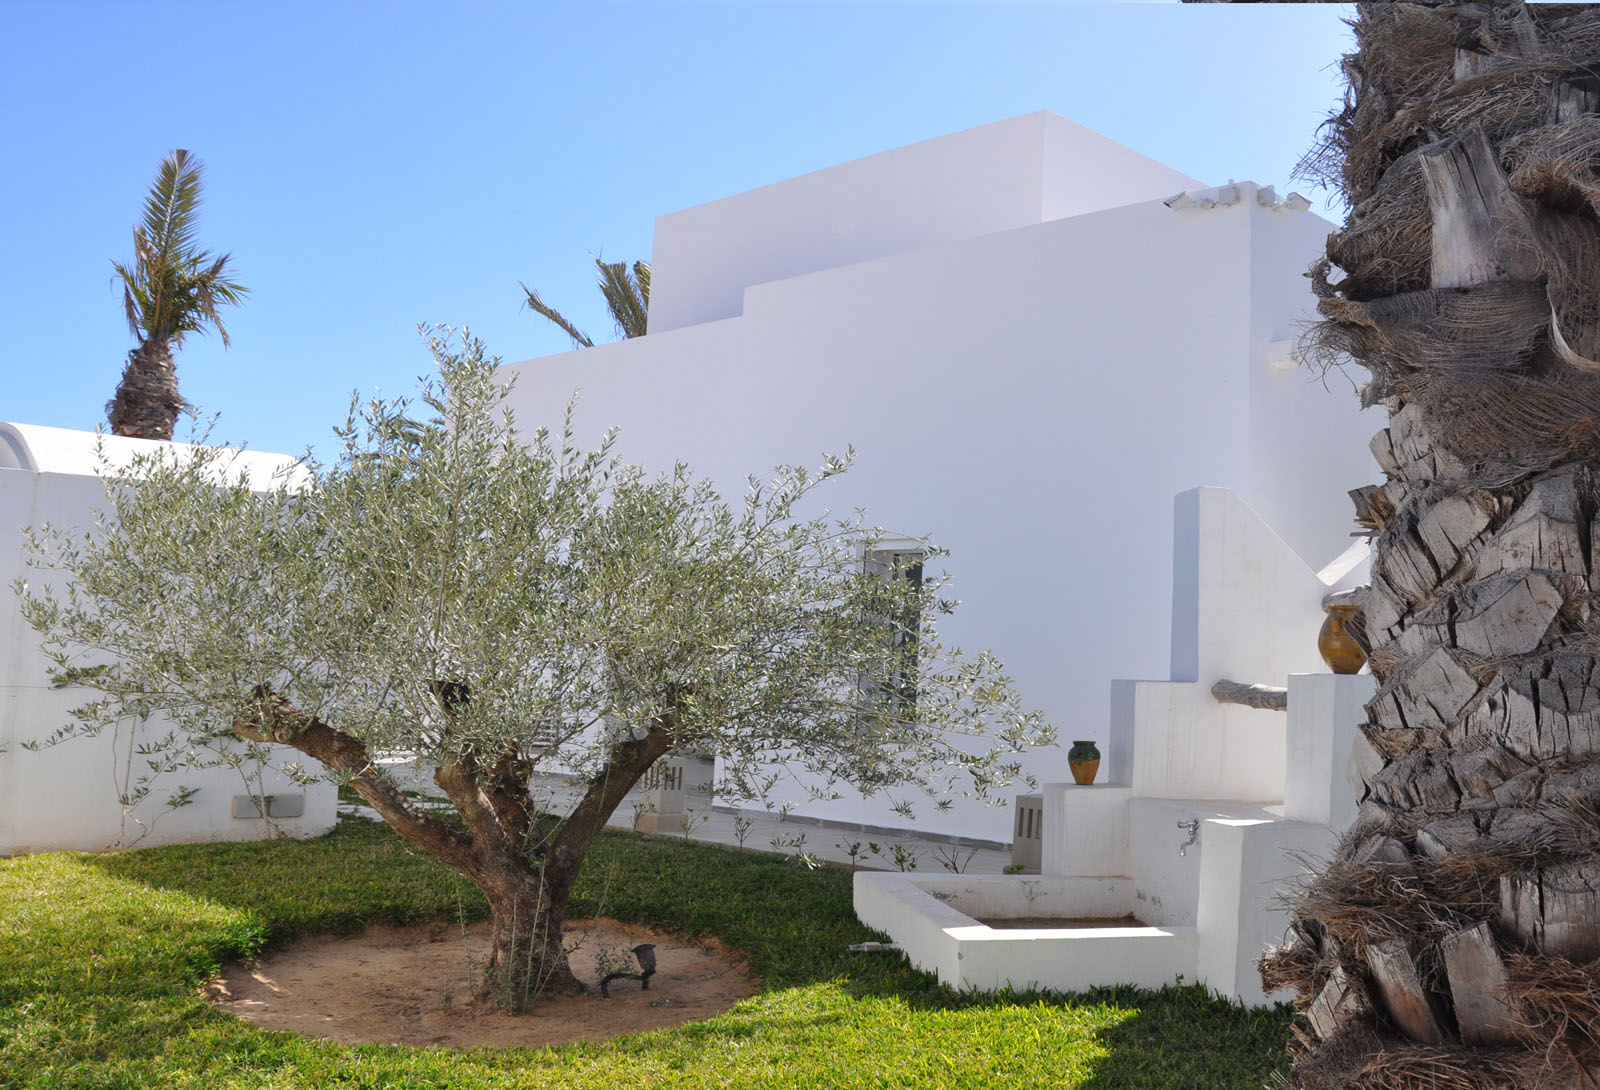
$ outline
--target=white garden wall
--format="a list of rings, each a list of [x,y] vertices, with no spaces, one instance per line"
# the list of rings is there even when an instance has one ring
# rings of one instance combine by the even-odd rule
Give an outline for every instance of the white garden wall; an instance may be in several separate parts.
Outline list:
[[[129,813],[117,801],[145,769],[134,748],[166,733],[163,720],[130,721],[95,738],[78,738],[39,752],[25,750],[26,743],[42,741],[71,721],[71,709],[95,695],[83,688],[51,689],[38,637],[23,619],[10,584],[21,577],[38,586],[53,577],[24,567],[21,546],[23,528],[47,523],[90,531],[94,511],[105,506],[105,489],[97,473],[95,434],[0,423],[0,683],[0,855],[59,849],[98,850],[136,842],[143,846],[168,843],[255,839],[266,835],[315,836],[331,830],[335,820],[335,788],[328,783],[302,787],[273,772],[251,785],[236,770],[224,768],[169,773],[158,781],[152,796]],[[263,487],[292,460],[283,456],[251,452],[233,467]],[[236,798],[259,794],[273,796],[273,811],[301,810],[297,817],[234,817]],[[107,438],[103,448],[111,464],[124,464],[136,453],[160,445],[149,441]],[[197,789],[190,804],[167,812],[164,803],[180,785]]]
[[[577,424],[586,441],[619,424],[622,455],[660,468],[685,459],[737,497],[747,474],[856,445],[857,467],[826,494],[835,510],[862,505],[893,534],[931,534],[950,549],[961,608],[946,628],[956,644],[996,650],[1030,703],[1044,709],[1064,738],[1105,738],[1110,678],[1170,676],[1172,494],[1206,483],[1236,491],[1314,571],[1347,549],[1351,522],[1346,490],[1373,478],[1366,443],[1378,423],[1362,419],[1351,391],[1280,365],[1283,345],[1314,304],[1303,275],[1331,225],[1307,213],[1257,203],[1257,186],[1241,183],[1236,203],[1174,211],[1158,199],[1197,183],[1050,114],[1033,114],[808,175],[659,220],[649,336],[516,364],[514,404],[523,426],[554,423],[574,390],[583,389]],[[927,832],[1009,839],[1009,812],[960,803],[945,814],[921,805],[916,825]],[[798,814],[882,826],[904,825],[885,798],[810,803],[793,790]],[[1064,750],[1026,759],[1043,781],[1065,777]]]

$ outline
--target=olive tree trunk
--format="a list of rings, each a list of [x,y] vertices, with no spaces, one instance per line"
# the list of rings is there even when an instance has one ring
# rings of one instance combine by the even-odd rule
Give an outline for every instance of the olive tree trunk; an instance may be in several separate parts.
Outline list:
[[[1600,1060],[1600,629],[1593,555],[1600,461],[1600,313],[1600,216],[1590,198],[1600,193],[1600,128],[1584,70],[1600,59],[1600,12],[1572,5],[1361,5],[1346,110],[1331,122],[1325,165],[1336,158],[1353,211],[1314,276],[1327,320],[1312,334],[1313,351],[1348,354],[1372,373],[1365,397],[1391,414],[1371,446],[1387,481],[1352,494],[1377,547],[1365,618],[1377,688],[1353,760],[1371,771],[1355,828],[1330,865],[1298,895],[1292,941],[1262,961],[1265,985],[1297,989],[1293,1084],[1302,1088],[1550,1088],[1594,1086]]]
[[[378,770],[362,741],[298,710],[272,693],[258,693],[251,714],[236,719],[232,729],[243,739],[288,745],[320,761],[331,772],[342,777],[398,834],[476,884],[490,903],[493,947],[482,978],[480,998],[507,1011],[524,1012],[539,998],[586,990],[571,970],[562,935],[568,904],[586,854],[623,798],[649,767],[670,749],[670,733],[662,726],[653,727],[642,737],[613,745],[607,766],[592,779],[573,812],[561,820],[536,813],[529,798],[529,763],[513,752],[490,766],[462,755],[441,762],[434,777],[463,821],[459,826],[417,808],[391,779]]]

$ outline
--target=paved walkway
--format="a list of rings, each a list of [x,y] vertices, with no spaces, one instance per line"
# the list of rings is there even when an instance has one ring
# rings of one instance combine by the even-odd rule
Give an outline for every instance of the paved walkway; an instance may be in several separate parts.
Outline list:
[[[669,836],[787,857],[802,855],[831,864],[851,865],[854,847],[856,867],[868,870],[916,869],[919,873],[950,871],[977,874],[1000,874],[1011,861],[1010,846],[987,841],[924,834],[909,830],[892,830],[791,816],[786,819],[766,810],[708,806],[710,796],[689,794],[685,804],[685,817],[674,826],[648,835]],[[432,781],[432,765],[398,759],[379,761],[402,788],[424,799],[443,799],[442,793]],[[551,812],[569,812],[582,793],[563,777],[541,776],[534,779],[534,797]],[[627,830],[634,826],[638,788],[616,808],[608,827]],[[359,804],[340,803],[340,813],[381,821],[376,811]]]

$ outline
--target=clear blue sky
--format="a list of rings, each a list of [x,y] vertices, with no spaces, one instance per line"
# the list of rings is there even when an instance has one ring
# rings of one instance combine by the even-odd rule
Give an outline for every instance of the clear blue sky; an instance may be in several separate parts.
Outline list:
[[[420,321],[466,324],[508,362],[566,349],[566,338],[521,306],[523,279],[599,339],[611,333],[592,282],[591,249],[611,259],[649,257],[654,216],[864,155],[1037,109],[1050,109],[1210,183],[1245,177],[1322,197],[1288,175],[1341,92],[1336,60],[1350,48],[1346,5],[833,2],[451,3],[0,0],[0,199],[13,210],[0,235],[0,305],[6,329],[0,419],[86,429],[100,421],[131,344],[109,259],[131,259],[131,228],[160,158],[174,147],[190,148],[207,164],[204,244],[229,253],[253,297],[225,317],[234,346],[225,352],[215,336],[191,337],[177,356],[183,393],[206,413],[220,413],[216,437],[292,453],[312,443],[325,452],[352,389],[404,393],[430,364],[413,328]]]

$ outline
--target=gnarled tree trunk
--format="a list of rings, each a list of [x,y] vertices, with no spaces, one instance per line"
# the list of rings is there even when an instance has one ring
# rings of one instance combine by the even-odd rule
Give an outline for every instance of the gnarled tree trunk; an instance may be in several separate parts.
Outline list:
[[[609,763],[593,778],[572,813],[557,821],[537,814],[529,797],[529,763],[514,751],[491,765],[461,754],[441,762],[433,777],[463,820],[463,829],[417,807],[378,767],[361,740],[299,710],[277,695],[257,690],[249,714],[235,719],[232,730],[243,739],[288,745],[312,757],[347,782],[401,836],[476,884],[489,902],[492,920],[492,948],[479,996],[504,1010],[521,1013],[542,997],[586,990],[570,969],[562,931],[570,897],[588,850],[631,787],[671,746],[669,730],[661,725],[612,746]]]
[[[505,866],[479,885],[488,896],[491,912],[492,946],[479,994],[504,1010],[525,1011],[538,997],[583,992],[586,986],[572,974],[562,933],[572,882],[548,882],[545,875],[524,865]]]
[[[112,401],[106,406],[112,434],[139,438],[171,440],[178,417],[186,405],[180,394],[171,343],[148,339],[129,352],[126,366]]]
[[[1328,249],[1345,278],[1330,285],[1327,264],[1314,272],[1326,320],[1313,337],[1319,349],[1351,355],[1372,373],[1365,397],[1391,411],[1372,446],[1387,482],[1359,492],[1360,520],[1375,533],[1377,550],[1365,619],[1378,688],[1362,732],[1381,762],[1339,856],[1298,897],[1293,942],[1262,962],[1267,985],[1298,989],[1294,1081],[1298,1087],[1592,1087],[1600,1062],[1600,631],[1593,546],[1600,482],[1600,265],[1600,123],[1587,73],[1600,66],[1600,10],[1573,5],[1383,5],[1360,5],[1357,54],[1346,61],[1352,92],[1328,142],[1353,212]]]

